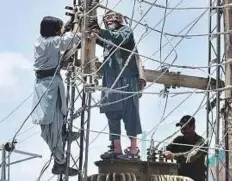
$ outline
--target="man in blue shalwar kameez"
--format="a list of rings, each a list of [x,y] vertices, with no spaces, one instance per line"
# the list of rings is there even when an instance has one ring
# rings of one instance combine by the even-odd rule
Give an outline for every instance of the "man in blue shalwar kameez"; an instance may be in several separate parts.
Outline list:
[[[139,71],[140,73],[138,56],[134,54],[130,55],[132,53],[116,47],[119,46],[130,51],[135,50],[135,43],[132,30],[130,27],[123,25],[123,20],[121,15],[117,13],[108,11],[103,18],[106,29],[100,29],[100,28],[95,20],[91,28],[94,35],[98,37],[97,43],[104,48],[103,75],[103,87],[111,88],[117,78],[125,65],[126,61],[130,61],[113,88],[114,89],[118,89],[122,91],[132,92],[136,92],[143,88],[140,83],[145,81],[141,81]],[[142,94],[127,94],[102,91],[102,96],[100,112],[105,114],[108,120],[110,136],[111,146],[112,149],[101,155],[101,159],[109,159],[113,158],[124,159],[139,159],[139,150],[137,147],[137,135],[142,133],[139,110],[139,98]],[[123,120],[127,134],[130,139],[131,143],[128,149],[125,150],[125,154],[122,154],[120,137],[121,131],[121,125],[120,120]]]

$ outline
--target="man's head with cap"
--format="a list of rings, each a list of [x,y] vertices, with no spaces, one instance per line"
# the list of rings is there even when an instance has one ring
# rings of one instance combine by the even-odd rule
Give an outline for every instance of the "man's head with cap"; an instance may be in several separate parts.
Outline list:
[[[110,11],[107,11],[103,17],[103,21],[105,25],[105,27],[112,30],[115,29],[119,27],[123,24],[123,16],[119,13],[109,10]]]
[[[186,115],[182,117],[179,123],[176,124],[177,128],[179,125],[181,128],[181,133],[185,136],[189,136],[195,134],[195,118],[189,115]]]

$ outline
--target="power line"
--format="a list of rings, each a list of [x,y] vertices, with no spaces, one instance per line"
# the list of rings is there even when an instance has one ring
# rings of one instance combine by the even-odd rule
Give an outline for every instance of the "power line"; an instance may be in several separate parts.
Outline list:
[[[94,130],[95,129],[90,129],[89,131],[94,133],[98,133],[108,135],[114,135],[124,137],[126,137],[127,139],[128,135],[118,134],[114,134],[102,131]],[[175,143],[171,143],[175,145],[186,146],[193,146],[195,145],[189,144]],[[161,143],[168,144],[171,142],[167,142],[165,139],[165,141],[161,140],[162,141],[154,140],[155,143]],[[135,137],[134,138],[136,138],[141,141],[151,142],[150,141],[152,140],[148,139],[143,139]],[[212,150],[215,150],[217,145],[214,146],[216,147],[210,147],[206,146],[200,148],[206,149],[204,148],[208,148]],[[81,129],[75,126],[73,126],[75,129],[80,130],[81,130]],[[225,150],[223,151],[232,152],[232,150]],[[129,136],[131,137],[133,138],[133,136]],[[180,131],[179,129],[178,132]],[[176,135],[176,132],[175,133]]]
[[[211,35],[214,36],[222,35],[226,34],[230,34],[232,31],[232,30],[227,31],[214,33],[209,34],[209,33],[193,34],[189,35],[177,34],[167,32],[163,32],[164,35],[174,37],[184,38],[199,37],[203,37]],[[137,23],[137,24],[147,28],[156,32],[162,34],[162,31],[151,27],[144,23],[141,23],[141,22],[134,19],[129,18],[131,17],[125,16],[123,17],[136,23]],[[99,6],[104,9],[110,10],[112,10],[102,5]],[[208,11],[207,9],[206,11]]]
[[[194,10],[205,9],[209,10],[210,9],[217,9],[228,8],[232,7],[232,3],[230,4],[220,6],[216,5],[212,7],[211,6],[203,7],[178,7],[180,8],[174,7],[168,7],[158,4],[157,4],[152,5],[158,8],[166,9],[175,10]],[[152,3],[146,0],[141,0],[141,2],[143,2],[147,4],[151,5]]]
[[[6,120],[14,113],[28,100],[33,94],[32,92],[26,99],[25,99],[14,109],[6,116],[0,121],[0,124],[4,122]]]
[[[177,111],[177,107],[178,108],[186,101],[194,94],[195,91],[196,93],[197,89],[196,89],[192,92],[193,93],[189,95],[182,101],[173,109],[168,113],[166,117],[161,119],[160,123],[159,122],[157,126],[156,124],[147,134],[148,136],[153,130],[157,130],[159,125],[159,124],[160,124],[165,121],[176,109]],[[210,82],[211,76],[209,80],[208,82]],[[212,74],[214,73],[213,71]],[[209,84],[208,85],[209,87]]]
[[[166,21],[167,12],[167,8],[164,10],[163,24],[162,25],[161,32],[162,32],[160,36],[160,51],[159,49],[160,53],[160,64],[163,64],[161,63],[162,61],[162,46],[163,34]],[[165,6],[167,7],[168,5],[168,0],[165,0]]]

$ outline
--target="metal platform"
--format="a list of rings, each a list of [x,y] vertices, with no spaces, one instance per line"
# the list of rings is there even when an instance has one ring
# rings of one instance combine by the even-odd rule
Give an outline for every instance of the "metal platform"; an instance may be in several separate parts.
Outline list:
[[[98,166],[99,172],[100,173],[133,173],[140,174],[144,173],[155,174],[160,174],[177,175],[177,164],[175,163],[159,162],[139,161],[133,161],[115,160],[103,160],[95,162],[96,166]]]
[[[133,161],[113,160],[103,160],[95,162],[95,164],[98,168],[99,173],[97,174],[92,175],[88,177],[88,181],[193,181],[193,180],[187,177],[178,176],[177,173],[177,164],[175,163],[162,162],[140,161]]]

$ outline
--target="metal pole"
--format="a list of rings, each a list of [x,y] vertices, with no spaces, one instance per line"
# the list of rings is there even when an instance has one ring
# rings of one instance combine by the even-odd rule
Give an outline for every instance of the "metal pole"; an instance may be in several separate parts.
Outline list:
[[[71,74],[70,76],[71,80],[71,84],[70,107],[70,121],[68,125],[68,142],[67,147],[66,160],[67,165],[66,166],[66,172],[65,179],[63,180],[68,181],[69,179],[69,167],[70,163],[71,149],[71,145],[72,141],[71,137],[73,124],[73,118],[75,106],[75,92],[76,90],[74,80],[75,82],[75,67],[78,57],[78,53],[77,51],[74,55],[74,58],[72,66]],[[78,18],[76,13],[75,12],[75,17],[74,21],[76,22],[74,25],[74,29],[77,30],[77,25],[78,27],[77,21],[78,23],[77,18]],[[73,3],[74,9],[77,4],[76,5],[76,0],[73,0]]]
[[[71,72],[72,71],[68,70],[67,75],[67,85],[66,89],[67,87],[66,94],[66,104],[68,108],[70,96],[70,80]],[[63,125],[62,130],[62,131],[66,133],[67,129],[67,122],[66,123]],[[63,181],[62,174],[60,176],[59,175],[57,180],[59,181]],[[63,146],[63,150],[65,150],[66,142],[64,139]],[[66,121],[67,121],[67,117],[66,116]]]
[[[81,124],[80,129],[81,127],[80,134],[80,146],[79,161],[79,167],[80,173],[78,179],[78,181],[81,181],[83,177],[82,176],[83,157],[84,143],[84,132],[85,116],[85,111],[82,111],[81,116]],[[84,91],[83,90],[82,101],[82,106],[83,108],[86,104],[86,95]],[[85,77],[85,81],[86,83],[86,79]]]
[[[71,78],[72,82],[71,89],[70,108],[70,121],[68,125],[68,139],[67,150],[66,157],[67,161],[66,172],[65,181],[68,181],[69,179],[69,171],[70,159],[71,145],[72,141],[71,137],[73,124],[73,119],[74,111],[75,107],[74,109],[75,97],[75,85],[73,81],[74,81],[75,77],[75,64],[77,57],[77,55],[75,55],[74,58],[74,60],[72,68]]]
[[[216,94],[216,130],[215,141],[216,147],[215,151],[216,165],[216,180],[219,181],[220,176],[219,159],[219,151],[218,147],[220,142],[220,93],[219,90]],[[220,46],[221,40],[221,35],[219,34],[217,36],[217,50],[216,48],[217,54],[217,64],[219,65],[220,63],[221,57],[220,52],[221,54],[221,44]],[[217,26],[216,30],[218,34],[221,30],[221,9],[219,8],[217,8]],[[220,67],[221,66],[217,66],[216,71],[216,89],[218,89],[220,85]],[[217,0],[217,6],[219,6],[221,5],[221,1],[219,0]]]
[[[73,118],[75,106],[75,82],[74,84],[75,78],[75,65],[78,58],[78,53],[77,51],[74,55],[74,58],[72,66],[71,75],[70,74],[71,80],[71,84],[70,107],[70,121],[68,125],[68,142],[67,146],[66,161],[67,159],[66,172],[65,181],[68,181],[69,179],[69,167],[70,163],[71,149],[71,145],[72,141],[71,137],[73,124]],[[77,25],[78,24],[73,25],[76,27]],[[76,17],[77,18],[75,14],[75,19],[76,21]]]
[[[6,155],[5,145],[2,145],[2,157],[1,172],[1,180],[4,181],[6,180],[6,158],[7,160]]]
[[[90,130],[89,132],[90,128],[90,124],[91,110],[90,105],[91,107],[91,101],[92,97],[91,93],[89,93],[88,98],[88,104],[87,117],[87,121],[86,125],[87,123],[86,130],[86,141],[85,146],[86,144],[85,153],[85,157],[84,172],[84,181],[87,181],[87,176],[88,164],[88,160],[89,144],[89,138]],[[91,80],[91,77],[90,78]]]
[[[70,96],[70,77],[71,73],[72,72],[68,71],[67,76],[67,84],[66,97],[66,104],[68,107]]]
[[[8,152],[8,181],[10,181],[10,152]]]
[[[227,114],[229,113],[224,113],[224,124],[225,128],[224,126],[225,143],[225,150],[228,150],[229,148],[228,138],[228,134],[227,130],[229,129],[228,127],[228,123]],[[224,152],[225,156],[225,181],[229,181],[229,155],[227,151]],[[230,109],[229,104],[227,99],[225,102],[225,107],[226,109]]]
[[[212,45],[211,39],[212,27],[212,9],[210,9],[209,14],[209,28],[208,45],[208,66],[209,64],[210,65],[212,58],[212,49],[211,51]],[[206,117],[206,122],[207,138],[209,138],[210,128],[211,124],[210,126],[210,120],[209,116],[210,112],[210,92],[208,92],[207,95],[207,105],[206,112],[207,110]],[[206,159],[206,181],[208,181],[209,173],[209,155],[207,154]],[[209,75],[210,75],[211,71],[211,67],[209,66],[208,71],[208,75]],[[212,0],[209,0],[209,7],[212,7]],[[209,140],[207,143],[208,147],[210,145]],[[208,76],[208,77],[208,81],[210,77]],[[207,149],[207,152],[208,152],[209,149]]]

